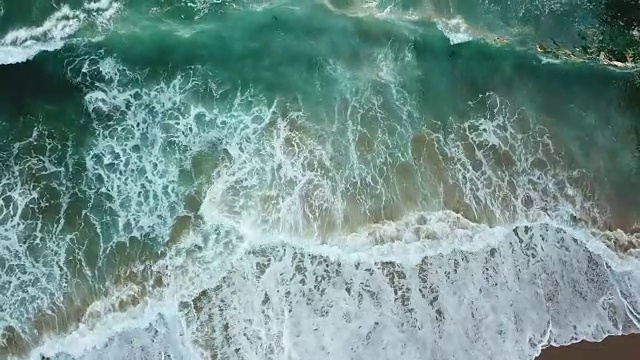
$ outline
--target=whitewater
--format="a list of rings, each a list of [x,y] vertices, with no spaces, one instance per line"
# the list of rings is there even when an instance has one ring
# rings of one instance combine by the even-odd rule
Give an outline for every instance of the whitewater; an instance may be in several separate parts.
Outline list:
[[[22,2],[3,1],[0,12],[0,359],[484,359],[534,359],[545,347],[640,332],[640,191],[638,174],[640,147],[640,83],[631,46],[619,52],[609,49],[600,3],[565,0],[503,2],[413,1],[112,1]],[[631,26],[628,43],[639,40]],[[578,50],[585,35],[590,49]]]

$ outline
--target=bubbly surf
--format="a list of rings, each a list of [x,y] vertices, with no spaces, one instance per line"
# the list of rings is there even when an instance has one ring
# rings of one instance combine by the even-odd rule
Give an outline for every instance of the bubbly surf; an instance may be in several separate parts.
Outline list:
[[[487,6],[425,1],[228,2],[224,1],[70,2],[39,13],[35,25],[4,29],[0,47],[0,223],[0,359],[346,359],[403,357],[409,359],[533,359],[545,347],[640,331],[640,277],[637,194],[638,138],[635,73],[612,72],[597,62],[543,62],[529,45],[539,40],[541,29],[521,30],[528,20],[559,16],[576,5],[571,1],[523,2]],[[592,26],[597,14],[579,11],[584,26]],[[7,19],[19,9],[8,1],[1,19]],[[491,34],[510,35],[509,41],[496,45]],[[516,18],[504,17],[517,7]]]

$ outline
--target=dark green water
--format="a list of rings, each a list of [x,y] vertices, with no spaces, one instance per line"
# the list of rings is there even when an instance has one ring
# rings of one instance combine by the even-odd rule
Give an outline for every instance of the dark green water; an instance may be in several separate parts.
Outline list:
[[[237,358],[242,359],[390,358],[532,359],[543,346],[637,331],[640,327],[640,265],[635,251],[639,215],[640,81],[632,63],[640,44],[634,4],[599,1],[382,1],[279,2],[183,1],[3,1],[0,6],[0,326],[3,330],[0,358],[155,359]],[[608,67],[605,60],[629,63]],[[543,58],[534,45],[546,48]]]

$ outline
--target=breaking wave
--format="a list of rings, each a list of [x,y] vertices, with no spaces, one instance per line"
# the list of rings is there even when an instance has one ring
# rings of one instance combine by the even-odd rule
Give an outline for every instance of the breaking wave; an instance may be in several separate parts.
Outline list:
[[[635,248],[640,241],[630,228],[607,231],[616,203],[605,195],[594,156],[591,169],[585,167],[554,123],[502,90],[478,94],[446,120],[432,116],[409,80],[421,73],[414,45],[396,41],[355,56],[346,46],[343,58],[317,57],[301,66],[312,74],[302,79],[313,91],[290,94],[264,86],[226,81],[220,63],[158,71],[133,57],[111,55],[110,39],[91,48],[70,49],[64,62],[64,77],[82,90],[84,132],[78,137],[40,125],[2,149],[0,168],[0,299],[1,357],[37,359],[295,359],[424,358],[533,359],[545,347],[640,331],[640,258]],[[117,9],[116,4],[104,1],[78,9],[62,8],[41,26],[7,33],[1,41],[24,51],[4,63],[24,61],[73,37],[93,10],[106,14]],[[451,44],[465,41],[466,27],[460,19],[445,23]],[[272,23],[284,23],[280,13],[264,17]],[[199,19],[212,16],[198,1]],[[334,2],[332,11],[345,11]],[[268,11],[270,4],[252,10]]]
[[[65,4],[61,6],[40,25],[24,27],[10,30],[0,40],[0,65],[5,65],[29,61],[40,52],[57,50],[63,47],[66,41],[79,31],[83,25],[90,23],[100,26],[106,26],[111,18],[116,14],[119,8],[119,4],[110,0],[99,0],[97,1],[84,3],[80,9],[74,9]]]

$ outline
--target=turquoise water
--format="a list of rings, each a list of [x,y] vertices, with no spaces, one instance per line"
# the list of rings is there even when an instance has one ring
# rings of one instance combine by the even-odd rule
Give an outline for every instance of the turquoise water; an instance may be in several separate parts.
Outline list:
[[[634,64],[640,38],[634,18],[620,16],[640,10],[627,3],[561,1],[204,1],[3,1],[0,6],[0,298],[1,359],[346,359],[403,357],[410,359],[533,359],[544,346],[640,331],[640,265],[637,253],[639,217],[640,80]]]

